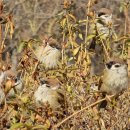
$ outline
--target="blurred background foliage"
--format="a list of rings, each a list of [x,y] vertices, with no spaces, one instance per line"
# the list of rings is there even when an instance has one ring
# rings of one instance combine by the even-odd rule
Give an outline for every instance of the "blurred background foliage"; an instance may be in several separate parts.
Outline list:
[[[59,30],[57,22],[58,15],[61,11],[62,13],[63,5],[64,0],[52,0],[54,1],[42,0],[4,0],[5,6],[4,10],[5,10],[6,13],[11,13],[13,16],[14,23],[15,25],[15,29],[13,37],[13,44],[16,43],[20,42],[22,40],[27,40],[31,37],[33,37],[41,35],[55,35],[56,38],[60,38],[58,34],[59,34]],[[96,4],[92,7],[94,10],[98,10],[103,7],[106,8],[110,9],[112,10],[116,31],[119,35],[123,34],[124,26],[123,22],[124,24],[125,13],[123,7],[123,0],[107,0],[109,1],[103,0],[96,0],[97,4]],[[89,0],[75,0],[77,1],[72,1],[74,2],[73,9],[74,16],[76,17],[77,21],[86,19],[86,8],[88,1]],[[129,14],[130,16],[130,11]]]

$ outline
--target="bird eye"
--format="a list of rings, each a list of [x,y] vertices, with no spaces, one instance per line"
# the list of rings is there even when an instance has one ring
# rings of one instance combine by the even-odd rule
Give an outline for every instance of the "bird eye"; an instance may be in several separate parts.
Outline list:
[[[18,82],[17,76],[15,79],[15,83]]]
[[[47,84],[48,83],[44,80],[40,80],[40,84],[43,85],[43,84]]]
[[[108,18],[110,16],[106,15],[104,17]]]
[[[99,17],[103,15],[105,15],[105,13],[101,12],[98,14],[98,18]]]
[[[47,84],[46,85],[47,88],[51,88],[51,86]]]
[[[46,44],[44,45],[47,45],[48,41],[46,39],[44,43]]]
[[[53,48],[56,48],[56,46],[54,45],[49,45]]]
[[[121,66],[122,65],[116,64],[115,67],[117,68]]]

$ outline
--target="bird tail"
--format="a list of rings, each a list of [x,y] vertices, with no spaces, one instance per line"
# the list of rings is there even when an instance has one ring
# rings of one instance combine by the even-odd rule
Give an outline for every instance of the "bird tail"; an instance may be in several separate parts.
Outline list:
[[[103,101],[99,104],[99,109],[106,108],[108,102],[105,100]]]
[[[106,108],[108,102],[106,101],[108,100],[105,100],[101,102],[98,107],[99,110],[103,108]],[[106,93],[102,93],[102,98],[105,98],[106,97]]]

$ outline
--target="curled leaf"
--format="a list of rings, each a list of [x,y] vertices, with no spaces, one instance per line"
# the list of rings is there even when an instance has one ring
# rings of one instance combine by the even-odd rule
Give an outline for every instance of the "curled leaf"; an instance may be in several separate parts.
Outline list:
[[[80,48],[80,46],[78,47],[77,48],[73,50],[73,56],[74,56],[79,52]]]

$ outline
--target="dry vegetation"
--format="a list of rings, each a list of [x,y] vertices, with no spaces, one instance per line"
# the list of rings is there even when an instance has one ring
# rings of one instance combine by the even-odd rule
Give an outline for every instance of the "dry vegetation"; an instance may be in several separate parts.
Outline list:
[[[10,99],[0,107],[0,129],[3,130],[9,129],[14,130],[50,130],[54,129],[59,130],[121,130],[130,130],[130,89],[126,91],[113,103],[110,102],[106,109],[97,110],[98,104],[102,101],[100,94],[94,91],[91,91],[91,84],[98,84],[100,76],[94,76],[93,79],[90,75],[90,70],[91,62],[89,56],[92,54],[86,49],[89,43],[94,36],[89,34],[88,31],[91,23],[94,22],[95,17],[93,11],[103,7],[109,8],[113,11],[114,27],[117,37],[117,39],[109,39],[105,51],[109,55],[111,52],[109,45],[115,41],[121,42],[120,57],[128,60],[128,68],[130,71],[130,50],[129,46],[130,42],[130,3],[126,0],[82,0],[78,0],[75,2],[56,0],[50,2],[47,0],[5,0],[4,9],[2,9],[2,5],[1,3],[0,22],[0,39],[1,69],[7,70],[11,66],[10,53],[16,47],[19,59],[16,71],[20,72],[24,85],[24,91],[20,94],[16,94],[15,98]],[[61,111],[52,111],[48,104],[42,107],[37,107],[34,101],[33,94],[39,84],[39,77],[51,77],[58,78],[62,84],[62,88],[65,94],[65,108]],[[37,44],[41,44],[43,39],[47,36],[48,39],[51,36],[58,41],[62,49],[62,59],[58,69],[50,70],[46,70],[42,64],[36,59],[33,49]],[[76,64],[67,65],[73,59]],[[71,57],[66,56],[66,52],[70,52]],[[6,59],[7,60],[2,60],[2,53]],[[5,22],[1,21],[1,17],[3,18]],[[105,56],[105,60],[109,57]]]

